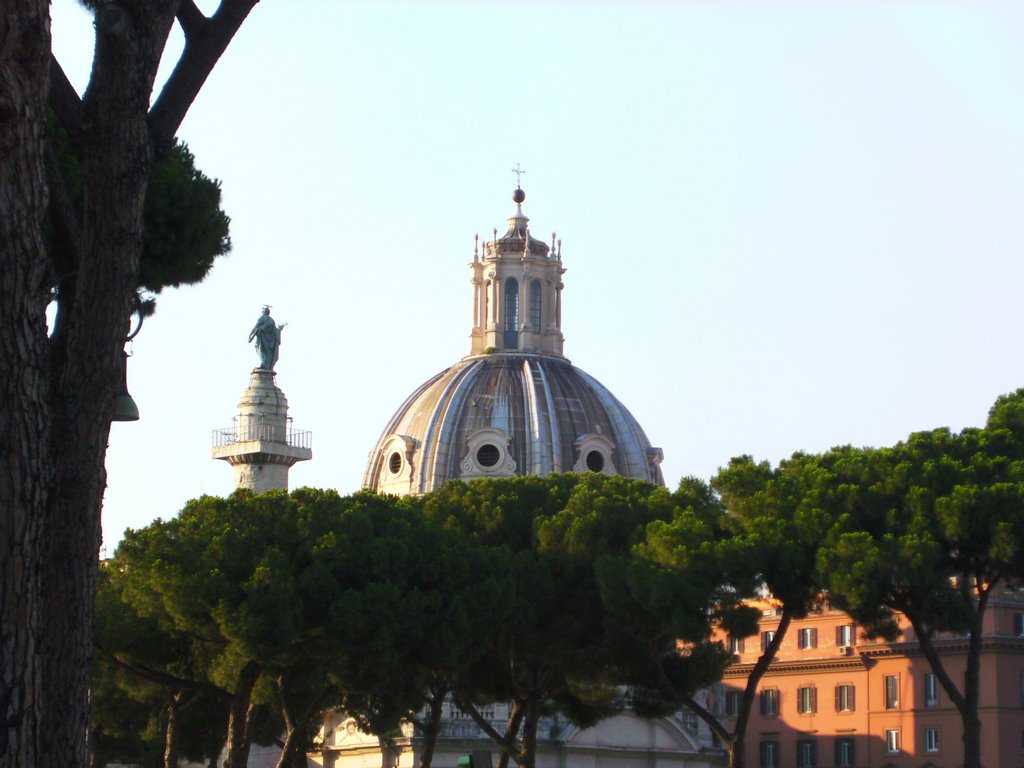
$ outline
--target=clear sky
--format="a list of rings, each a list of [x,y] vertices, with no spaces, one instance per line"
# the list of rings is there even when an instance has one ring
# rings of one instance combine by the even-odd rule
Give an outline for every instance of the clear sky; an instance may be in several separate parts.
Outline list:
[[[379,432],[412,389],[469,352],[473,235],[505,230],[518,161],[534,236],[563,239],[566,356],[611,389],[664,451],[668,485],[687,475],[709,478],[735,454],[777,461],[799,450],[817,452],[838,444],[889,445],[922,428],[980,426],[996,396],[1024,385],[1021,336],[1024,315],[1024,2],[351,2],[262,0],[237,35],[179,130],[207,175],[221,179],[234,248],[199,287],[165,291],[133,345],[128,380],[143,419],[111,427],[104,538],[111,548],[126,529],[173,516],[189,498],[232,491],[231,467],[209,459],[212,429],[229,427],[257,356],[245,341],[264,303],[285,328],[277,376],[297,428],[313,430],[314,459],[293,468],[290,483],[355,491]],[[74,84],[86,87],[93,44],[91,19],[75,0],[52,0],[54,50]]]

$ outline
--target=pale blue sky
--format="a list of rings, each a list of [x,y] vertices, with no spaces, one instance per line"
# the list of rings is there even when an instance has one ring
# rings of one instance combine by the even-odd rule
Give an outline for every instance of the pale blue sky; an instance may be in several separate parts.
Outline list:
[[[265,302],[287,327],[277,372],[297,427],[314,430],[314,459],[292,469],[292,484],[357,490],[369,452],[390,415],[419,383],[469,353],[473,234],[505,229],[517,161],[524,167],[525,210],[535,236],[563,239],[565,354],[618,395],[665,453],[664,471],[671,487],[688,473],[707,478],[736,454],[774,460],[839,444],[889,445],[917,429],[979,425],[996,396],[1024,385],[1020,332],[1024,324],[1024,4],[1007,2],[560,2],[330,2],[262,0],[232,43],[180,130],[206,174],[221,179],[235,249],[200,287],[165,292],[135,343],[128,377],[143,420],[112,428],[104,532],[111,547],[125,529],[174,515],[189,497],[231,492],[232,470],[209,458],[211,430],[229,425],[256,358],[245,339]],[[85,88],[91,55],[91,20],[74,0],[53,0],[54,49],[75,85]]]

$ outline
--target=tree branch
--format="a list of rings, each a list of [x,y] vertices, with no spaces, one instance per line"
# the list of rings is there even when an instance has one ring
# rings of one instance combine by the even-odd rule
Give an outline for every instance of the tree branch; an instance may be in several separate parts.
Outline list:
[[[184,2],[178,16],[187,32],[185,48],[176,66],[150,111],[149,118],[150,134],[155,158],[159,161],[170,151],[174,135],[189,108],[218,60],[243,22],[258,0],[223,0],[215,14],[201,23],[188,7],[192,2]]]
[[[124,660],[115,654],[107,652],[100,647],[99,651],[107,658],[115,664],[154,683],[207,693],[223,700],[228,700],[232,698],[231,693],[224,689],[214,685],[200,681],[183,678],[159,670],[155,670],[143,664]]]
[[[200,34],[205,25],[208,21],[207,17],[201,12],[192,0],[182,0],[177,15],[177,19],[181,27],[187,41],[192,39]]]
[[[946,693],[962,715],[966,711],[967,701],[948,673],[940,655],[933,644],[932,633],[920,622],[916,620],[916,616],[905,614],[910,621],[917,637],[919,647]]]
[[[724,744],[731,744],[734,740],[734,735],[727,730],[717,718],[691,696],[687,694],[682,694],[679,701],[701,719],[718,738]]]
[[[469,715],[480,728],[497,744],[514,758],[518,753],[518,744],[513,740],[508,739],[497,732],[486,719],[484,719],[470,699],[459,689],[454,689],[453,697],[460,708]]]

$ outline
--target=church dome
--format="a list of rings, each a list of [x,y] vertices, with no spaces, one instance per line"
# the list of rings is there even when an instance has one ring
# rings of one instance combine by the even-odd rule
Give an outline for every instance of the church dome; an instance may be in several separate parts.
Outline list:
[[[505,236],[476,247],[472,264],[474,293],[471,354],[418,387],[392,417],[370,455],[363,486],[375,491],[398,494],[421,494],[443,485],[447,480],[590,471],[627,476],[662,485],[661,450],[652,446],[637,421],[609,390],[562,355],[561,312],[562,268],[560,243],[553,235],[551,248],[531,236],[521,205],[526,196],[518,188],[514,197],[517,207]]]

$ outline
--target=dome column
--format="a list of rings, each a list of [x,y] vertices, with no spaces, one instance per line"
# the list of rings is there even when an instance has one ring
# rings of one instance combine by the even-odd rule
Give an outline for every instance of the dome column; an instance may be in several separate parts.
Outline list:
[[[288,490],[288,471],[295,464],[312,458],[311,432],[293,430],[289,424],[287,399],[274,382],[275,371],[258,368],[252,371],[249,385],[238,400],[238,415],[232,428],[214,431],[211,458],[228,461],[234,470],[235,488],[245,488],[258,492],[276,489]]]
[[[269,313],[270,307],[266,306],[248,341],[255,341],[262,365],[251,371],[249,384],[238,400],[238,414],[231,428],[214,430],[211,458],[227,461],[234,470],[235,488],[263,492],[275,489],[288,490],[288,471],[295,464],[312,458],[311,432],[293,430],[288,415],[288,401],[275,382],[276,372],[272,369],[276,361],[282,331],[286,324],[276,325]]]

